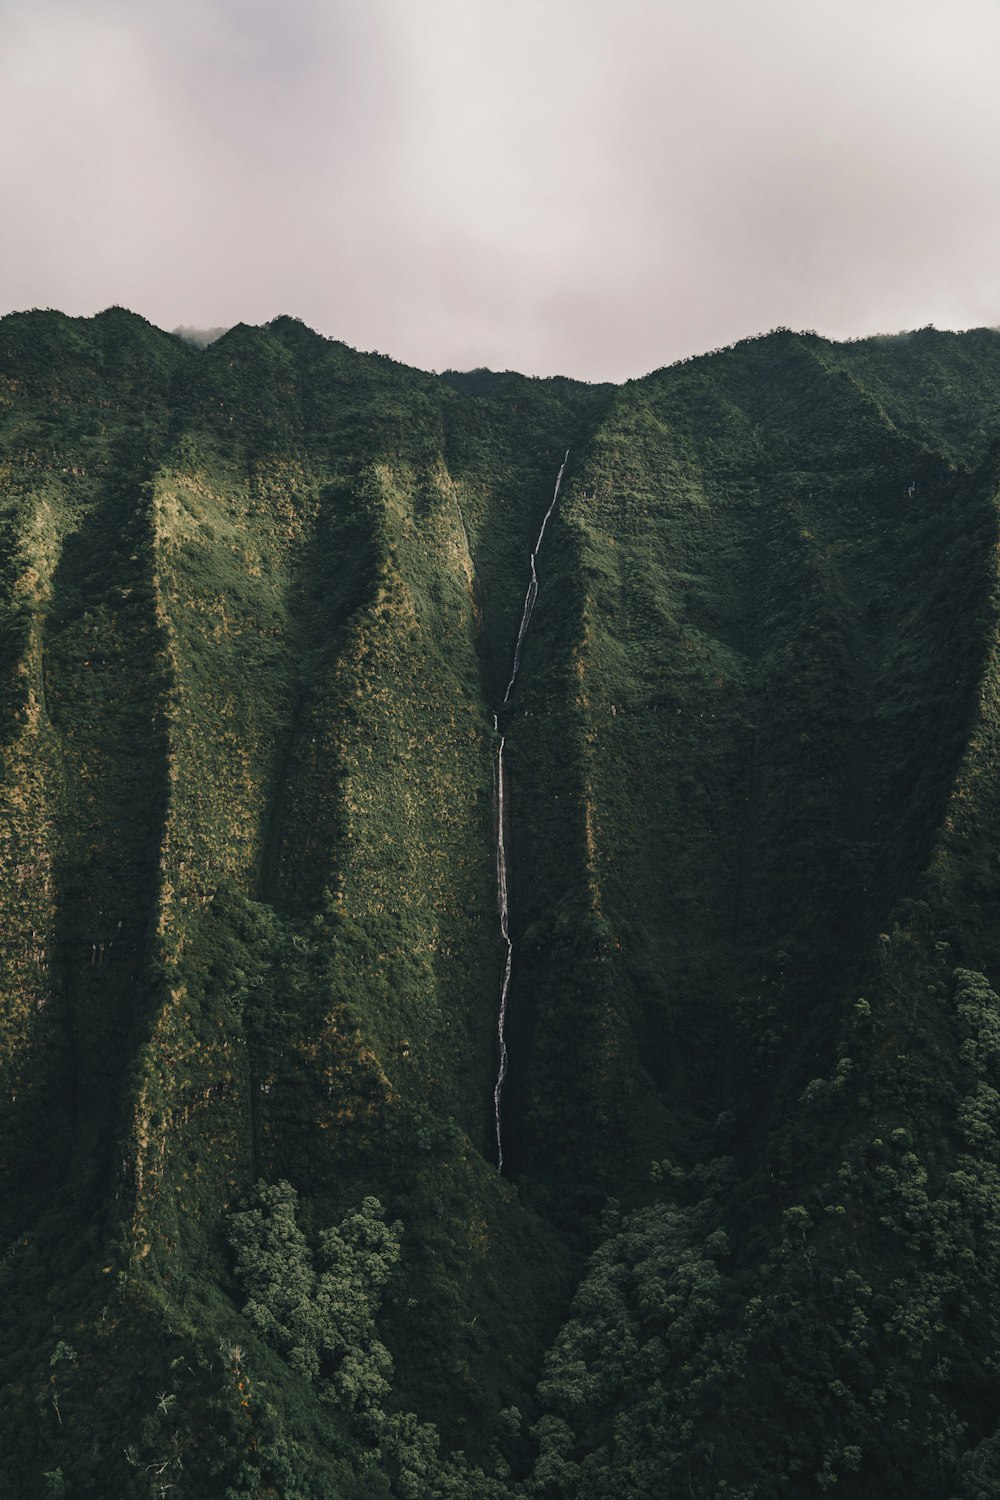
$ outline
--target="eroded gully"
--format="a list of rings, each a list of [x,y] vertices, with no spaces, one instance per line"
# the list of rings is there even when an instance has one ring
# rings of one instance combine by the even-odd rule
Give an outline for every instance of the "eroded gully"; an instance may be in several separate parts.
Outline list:
[[[513,963],[513,947],[509,924],[508,885],[509,863],[505,831],[506,805],[505,734],[500,733],[499,713],[493,713],[494,732],[500,735],[496,758],[497,835],[496,845],[498,904],[501,936],[505,951],[498,1014],[499,1063],[494,1095],[498,1171],[503,1171],[502,1114],[502,1093],[508,1067],[508,1054],[505,1037],[508,996]],[[538,592],[536,560],[543,541],[547,525],[557,503],[562,478],[569,454],[567,449],[558,471],[550,504],[544,516],[530,560],[531,573],[514,650],[511,673],[500,710],[510,701],[519,670],[523,643],[528,629]]]

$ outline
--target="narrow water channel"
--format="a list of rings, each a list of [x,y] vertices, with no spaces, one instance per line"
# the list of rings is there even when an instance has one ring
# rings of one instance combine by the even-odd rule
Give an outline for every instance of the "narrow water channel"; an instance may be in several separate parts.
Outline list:
[[[506,838],[506,804],[505,733],[500,733],[499,716],[494,712],[493,719],[494,732],[500,735],[496,758],[497,839],[496,844],[498,904],[501,936],[505,949],[498,1014],[499,1061],[494,1094],[498,1171],[503,1171],[502,1114],[502,1093],[508,1067],[508,1054],[505,1036],[508,997],[513,961],[513,944],[510,935],[508,893],[509,859]],[[570,453],[567,449],[557,474],[552,497],[530,557],[530,577],[515,646],[510,677],[503,699],[503,705],[510,700],[520,666],[522,646],[528,628],[538,592],[536,561],[548,523],[557,503],[562,477]]]

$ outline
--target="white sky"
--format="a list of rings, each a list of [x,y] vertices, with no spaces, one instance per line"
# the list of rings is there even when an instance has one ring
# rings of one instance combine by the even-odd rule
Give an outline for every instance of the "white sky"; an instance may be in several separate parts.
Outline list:
[[[449,0],[0,0],[0,311],[50,305],[78,315],[123,303],[163,327],[261,322],[285,311],[326,334],[428,368],[489,366],[617,380],[781,323],[839,337],[919,326],[1000,324],[1000,4],[997,0]]]

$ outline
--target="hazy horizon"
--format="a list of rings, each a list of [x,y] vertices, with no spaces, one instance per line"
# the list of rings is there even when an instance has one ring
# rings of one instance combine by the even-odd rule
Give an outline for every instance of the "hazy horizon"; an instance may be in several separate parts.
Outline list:
[[[279,13],[259,0],[185,0],[166,11],[147,0],[0,0],[0,115],[15,146],[0,161],[8,234],[0,270],[0,308],[55,307],[77,316],[124,304],[166,330],[265,323],[285,310],[324,334],[425,369],[501,368],[618,381],[782,325],[841,339],[922,327],[957,329],[1000,324],[999,208],[1000,100],[991,76],[1000,48],[1000,9],[983,0],[960,0],[945,12],[928,0],[846,0],[834,9],[784,0],[512,0],[371,0],[364,6],[296,0]]]
[[[554,371],[534,378],[574,378],[595,384],[607,383],[618,384],[637,379],[673,364],[683,363],[712,355],[744,343],[754,342],[777,333],[821,337],[832,343],[851,343],[882,340],[898,340],[910,338],[928,330],[945,333],[984,331],[1000,335],[1000,326],[982,324],[962,330],[940,329],[931,323],[919,327],[895,330],[874,330],[866,334],[850,335],[842,339],[832,339],[815,329],[776,325],[711,348],[694,350],[677,356],[661,365],[642,371],[637,371],[611,382],[570,375],[565,371]],[[431,373],[474,373],[483,369],[495,373],[531,374],[512,366],[493,366],[482,363],[459,366],[428,367],[400,359],[390,349],[365,349],[358,345],[348,345],[357,352],[384,356],[395,362]],[[241,324],[205,328],[183,325],[160,330],[171,334],[198,348],[206,348]],[[243,326],[265,327],[281,318],[305,322],[286,310],[252,326],[241,320]],[[312,329],[321,336],[335,342],[346,343],[335,334]],[[13,312],[48,311],[64,312],[64,309],[14,309]],[[112,310],[121,304],[113,304],[90,317]]]

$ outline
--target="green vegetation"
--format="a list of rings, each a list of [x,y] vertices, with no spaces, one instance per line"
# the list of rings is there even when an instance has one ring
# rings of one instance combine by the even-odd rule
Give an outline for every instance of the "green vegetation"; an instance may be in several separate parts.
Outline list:
[[[115,308],[90,321],[37,312],[0,319],[0,1272],[6,1491],[19,1496],[423,1499],[812,1496],[982,1500],[1000,1493],[1000,1261],[1000,782],[1000,606],[995,417],[1000,401],[1000,334],[920,334],[840,345],[783,330],[614,388],[480,371],[434,377],[321,338],[291,318],[231,330],[203,349]],[[508,740],[513,967],[502,1176],[496,1173],[492,1107],[500,965],[495,886],[494,711]],[[534,542],[566,447],[571,459],[538,562],[540,590],[512,701],[503,701]]]

